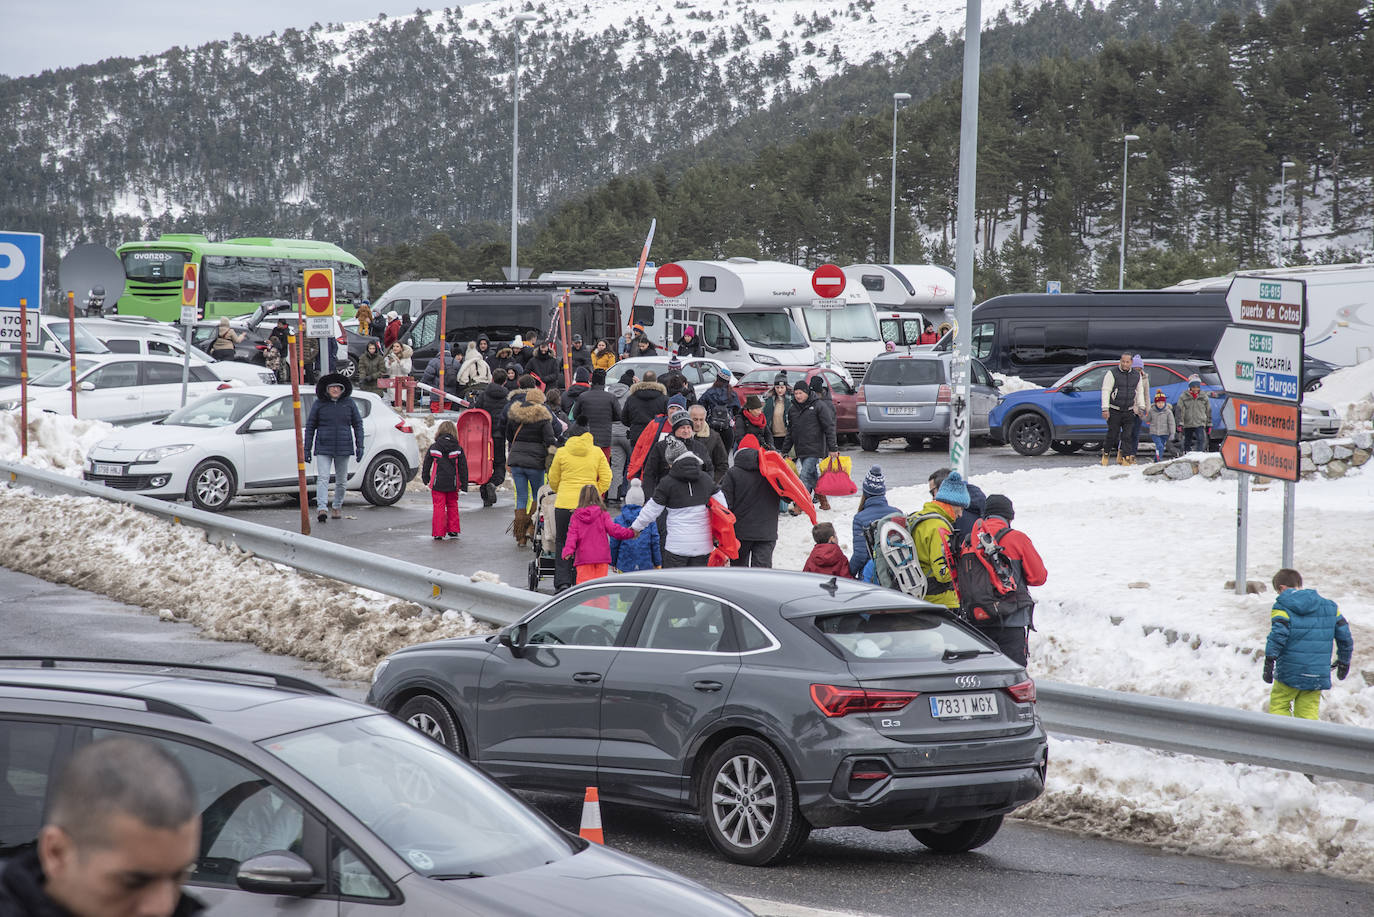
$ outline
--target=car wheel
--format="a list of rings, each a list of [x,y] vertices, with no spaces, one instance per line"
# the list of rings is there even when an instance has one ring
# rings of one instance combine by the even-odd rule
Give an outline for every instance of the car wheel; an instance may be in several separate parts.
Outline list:
[[[733,862],[754,866],[773,865],[784,861],[797,851],[809,835],[810,827],[799,811],[790,773],[778,752],[764,741],[750,736],[740,736],[724,743],[708,760],[698,790],[700,809],[710,841],[722,855]]]
[[[216,459],[211,459],[203,462],[195,468],[190,477],[188,485],[188,498],[195,508],[211,512],[218,512],[224,509],[233,498],[235,490],[234,476],[230,467],[223,461]]]
[[[1014,450],[1022,455],[1035,456],[1043,454],[1049,447],[1051,442],[1049,428],[1044,418],[1037,414],[1029,413],[1017,417],[1011,424],[1007,437]]]
[[[403,463],[394,455],[384,454],[374,459],[365,473],[362,484],[362,492],[365,499],[374,506],[389,506],[394,504],[401,498],[405,491],[407,476]]]
[[[442,701],[432,695],[420,694],[406,701],[395,713],[396,718],[419,731],[440,744],[466,757],[467,752],[453,715]]]
[[[877,452],[881,441],[879,437],[871,435],[865,435],[861,434],[859,437],[859,443],[862,450],[866,452]]]
[[[356,361],[350,357],[344,361],[337,367],[336,372],[346,378],[351,379],[356,376],[357,366]]]
[[[939,853],[962,853],[981,847],[990,841],[998,832],[1002,824],[1004,815],[990,817],[946,824],[925,828],[911,829],[912,836],[932,851]]]
[[[1080,450],[1082,444],[1075,442],[1060,440],[1055,440],[1050,443],[1050,448],[1058,454],[1067,455],[1072,454]]]

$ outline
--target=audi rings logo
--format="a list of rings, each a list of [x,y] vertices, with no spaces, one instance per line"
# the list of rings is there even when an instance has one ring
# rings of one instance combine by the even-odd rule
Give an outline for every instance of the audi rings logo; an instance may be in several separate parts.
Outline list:
[[[962,675],[955,677],[954,681],[956,686],[962,688],[976,688],[981,686],[981,680],[979,676],[973,675]]]

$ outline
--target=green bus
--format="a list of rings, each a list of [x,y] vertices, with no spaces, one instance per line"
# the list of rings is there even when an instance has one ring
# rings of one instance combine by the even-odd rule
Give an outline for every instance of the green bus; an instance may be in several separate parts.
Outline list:
[[[117,302],[116,313],[176,322],[180,316],[183,266],[194,262],[200,268],[199,303],[206,319],[249,314],[264,300],[284,299],[296,303],[296,289],[303,281],[303,269],[326,268],[334,270],[338,314],[343,318],[352,317],[358,305],[370,298],[367,271],[359,259],[332,243],[304,240],[269,238],[243,238],[212,242],[200,234],[164,234],[154,241],[125,243],[117,249],[126,277],[125,290]]]

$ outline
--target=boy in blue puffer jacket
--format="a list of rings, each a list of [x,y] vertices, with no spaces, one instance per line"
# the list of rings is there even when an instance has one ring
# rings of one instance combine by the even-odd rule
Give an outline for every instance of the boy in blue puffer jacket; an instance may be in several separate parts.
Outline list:
[[[657,568],[663,565],[658,527],[650,525],[632,540],[610,540],[612,567],[623,573]],[[618,524],[629,527],[639,515],[644,501],[642,482],[636,478],[631,480],[623,501],[621,512],[614,521]]]
[[[1284,568],[1275,573],[1272,582],[1278,595],[1271,613],[1271,631],[1266,644],[1263,680],[1272,684],[1269,713],[1317,720],[1321,691],[1331,688],[1330,671],[1334,668],[1339,679],[1346,679],[1353,654],[1353,641],[1348,624],[1334,602],[1319,595],[1314,589],[1302,589],[1302,578],[1296,570]],[[1336,646],[1336,664],[1331,663],[1333,639]]]
[[[902,514],[900,510],[887,503],[885,477],[880,466],[874,464],[863,481],[860,505],[852,521],[853,536],[853,552],[849,562],[850,575],[857,578],[871,561],[870,553],[865,536],[866,529],[876,520]]]

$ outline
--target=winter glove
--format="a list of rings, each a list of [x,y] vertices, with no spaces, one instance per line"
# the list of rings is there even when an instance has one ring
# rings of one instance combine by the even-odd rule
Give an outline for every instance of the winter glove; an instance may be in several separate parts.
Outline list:
[[[1274,680],[1274,669],[1276,661],[1276,657],[1266,657],[1263,668],[1262,677],[1263,681],[1267,684],[1272,684]]]
[[[355,460],[360,463],[363,459],[364,452],[360,450],[355,455]]]
[[[1344,680],[1347,676],[1349,672],[1349,662],[1336,662],[1333,667],[1339,680]]]
[[[306,452],[303,456],[303,462],[308,465],[312,461],[312,457],[310,453]]]

